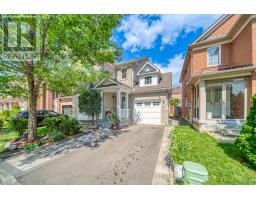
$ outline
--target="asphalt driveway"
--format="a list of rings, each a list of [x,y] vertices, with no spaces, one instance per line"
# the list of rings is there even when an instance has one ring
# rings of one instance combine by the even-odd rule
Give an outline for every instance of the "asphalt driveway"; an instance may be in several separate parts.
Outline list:
[[[18,181],[22,184],[151,184],[159,151],[164,130],[164,126],[148,125],[134,125],[126,129],[125,133],[121,134],[115,138],[107,140],[98,147],[94,148],[82,147],[37,169],[33,170],[29,173],[18,178]]]

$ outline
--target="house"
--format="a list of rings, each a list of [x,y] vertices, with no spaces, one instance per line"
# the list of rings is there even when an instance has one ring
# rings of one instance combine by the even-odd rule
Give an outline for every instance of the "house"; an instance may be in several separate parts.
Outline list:
[[[171,85],[172,81],[171,72],[167,73],[163,73],[146,58],[142,58],[135,60],[131,60],[126,62],[115,64],[106,64],[97,66],[97,70],[105,70],[111,72],[111,78],[101,81],[94,86],[95,89],[99,89],[101,93],[103,101],[102,104],[102,112],[99,117],[100,119],[104,119],[109,111],[115,111],[121,119],[121,123],[126,123],[131,120],[138,124],[158,124],[156,125],[168,124],[169,118],[169,102],[171,94]],[[73,108],[74,116],[79,120],[91,120],[91,116],[79,112],[78,103],[78,96],[73,96]]]
[[[46,88],[41,88],[38,96],[37,107],[38,111],[39,110],[43,109],[50,110],[63,114],[72,116],[73,114],[72,110],[73,112],[72,105],[73,105],[72,100],[72,96],[65,96],[58,94],[60,93],[52,92]]]
[[[182,86],[182,116],[188,121],[201,131],[207,131],[220,132],[227,135],[235,135],[239,134],[240,129],[246,118],[249,109],[251,105],[251,97],[256,94],[256,75],[255,71],[256,65],[256,15],[223,15],[191,44],[188,48],[183,67],[180,79]]]
[[[4,111],[5,110],[9,110],[13,108],[13,107],[17,105],[18,106],[20,106],[21,110],[25,110],[27,108],[27,104],[23,99],[19,98],[5,97],[7,98],[4,98],[0,99],[0,112]]]

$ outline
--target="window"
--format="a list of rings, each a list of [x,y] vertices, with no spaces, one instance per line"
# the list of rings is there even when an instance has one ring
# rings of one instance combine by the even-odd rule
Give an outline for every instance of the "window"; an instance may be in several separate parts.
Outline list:
[[[208,66],[215,66],[220,64],[220,48],[218,47],[210,47],[212,48],[208,48]]]
[[[159,106],[160,104],[160,102],[153,102],[153,106]]]
[[[122,69],[122,79],[128,78],[127,77],[127,69]]]
[[[126,104],[126,100],[125,96],[122,96],[121,99],[121,109],[125,109]]]
[[[150,85],[152,82],[152,77],[150,75],[149,77],[145,77],[145,85]]]
[[[136,104],[137,107],[141,107],[142,105],[142,103],[136,103]]]
[[[150,102],[146,102],[144,103],[145,107],[147,107],[151,105],[151,103]]]

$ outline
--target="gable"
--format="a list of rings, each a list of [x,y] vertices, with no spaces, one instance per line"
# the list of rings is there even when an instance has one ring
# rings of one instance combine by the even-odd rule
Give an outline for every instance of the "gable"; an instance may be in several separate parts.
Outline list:
[[[107,79],[108,80],[104,80],[98,83],[95,87],[95,88],[99,88],[112,86],[116,86],[119,84],[114,81]]]
[[[155,66],[148,62],[146,62],[143,67],[139,70],[138,75],[141,75],[150,73],[159,72],[159,69],[155,67]]]
[[[216,29],[210,34],[209,35],[206,39],[208,38],[215,37],[219,35],[223,35],[228,33],[238,20],[241,15],[236,14],[234,15],[233,15],[226,21]]]

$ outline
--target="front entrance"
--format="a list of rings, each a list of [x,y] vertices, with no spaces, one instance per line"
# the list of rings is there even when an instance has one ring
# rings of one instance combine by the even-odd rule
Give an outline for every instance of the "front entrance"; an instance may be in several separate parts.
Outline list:
[[[206,108],[207,118],[221,118],[222,114],[222,86],[220,85],[216,85],[218,86],[210,86],[206,88]]]
[[[235,79],[229,79],[224,81],[220,81],[220,83],[217,83],[209,81],[206,84],[206,118],[209,119],[215,118],[216,119],[245,119],[246,97],[247,99],[246,90],[247,92],[246,87],[245,80],[242,78],[239,78]]]

